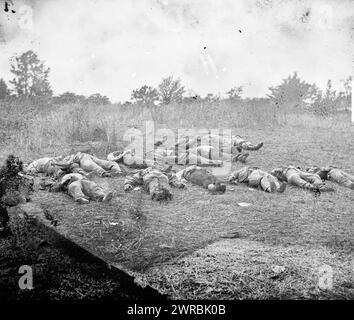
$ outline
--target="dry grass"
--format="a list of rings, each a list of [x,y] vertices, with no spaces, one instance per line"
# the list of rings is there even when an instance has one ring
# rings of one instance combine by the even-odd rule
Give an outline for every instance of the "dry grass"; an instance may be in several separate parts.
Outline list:
[[[204,128],[227,128],[259,125],[264,126],[273,124],[277,122],[277,118],[272,107],[269,103],[254,102],[240,103],[228,101],[221,101],[212,105],[206,102],[199,102],[177,105],[172,105],[150,108],[143,105],[126,106],[118,105],[96,106],[66,105],[53,107],[49,106],[43,107],[29,106],[25,103],[0,104],[1,133],[3,150],[2,154],[16,152],[26,160],[42,155],[48,152],[57,154],[76,147],[78,143],[97,141],[102,142],[107,148],[116,146],[126,130],[132,127],[144,129],[145,121],[153,121],[158,125],[164,125],[170,128],[188,128],[199,127],[201,123]]]
[[[313,248],[301,246],[274,246],[255,241],[234,239],[217,242],[197,251],[192,254],[177,261],[171,261],[159,267],[152,267],[146,275],[146,281],[158,288],[162,292],[169,295],[175,299],[350,299],[354,299],[353,266],[350,259],[339,260],[337,256],[325,248]],[[333,290],[326,290],[319,285],[321,274],[321,268],[332,266],[333,274]],[[276,266],[284,268],[281,272],[277,271]]]

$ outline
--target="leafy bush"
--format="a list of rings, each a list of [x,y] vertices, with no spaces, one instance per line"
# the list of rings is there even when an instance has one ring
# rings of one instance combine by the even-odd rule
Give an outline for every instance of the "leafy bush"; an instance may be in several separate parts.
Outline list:
[[[159,95],[157,89],[154,88],[150,86],[145,85],[140,88],[133,91],[131,95],[131,99],[136,103],[142,103],[147,105],[151,105],[155,103],[155,102],[159,100]]]
[[[177,103],[182,101],[185,90],[184,86],[181,84],[181,80],[179,79],[174,80],[172,75],[168,77],[163,79],[161,83],[158,87],[158,88],[162,103],[166,105],[171,103],[172,102],[177,102]]]

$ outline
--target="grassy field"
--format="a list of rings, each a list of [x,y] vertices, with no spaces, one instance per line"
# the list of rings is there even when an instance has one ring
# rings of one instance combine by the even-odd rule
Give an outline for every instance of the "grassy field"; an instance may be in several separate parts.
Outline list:
[[[126,195],[122,190],[123,178],[97,179],[107,188],[114,188],[118,196],[109,204],[91,203],[87,205],[74,204],[67,195],[39,192],[33,195],[33,201],[49,212],[59,221],[58,230],[112,263],[132,272],[144,281],[174,298],[211,299],[309,299],[354,299],[354,218],[353,211],[354,191],[334,185],[335,192],[321,195],[318,199],[311,193],[289,186],[284,194],[267,194],[256,190],[252,191],[245,186],[230,186],[224,195],[211,195],[201,188],[190,186],[185,190],[174,190],[174,199],[166,204],[152,202],[147,195],[138,191]],[[213,115],[204,115],[203,106],[189,110],[189,117],[183,117],[177,122],[176,114],[165,112],[159,114],[141,110],[135,114],[130,110],[114,111],[112,106],[95,116],[93,108],[84,114],[78,114],[75,121],[69,115],[79,111],[50,111],[33,121],[37,126],[18,131],[2,149],[1,156],[14,151],[27,161],[43,155],[58,154],[74,151],[86,151],[104,158],[108,151],[120,146],[122,134],[128,126],[142,127],[145,120],[156,120],[170,128],[186,127],[192,123],[194,127],[227,128],[256,142],[264,141],[264,148],[251,154],[247,163],[269,170],[279,166],[292,164],[301,166],[334,164],[354,174],[354,127],[350,125],[349,114],[324,119],[316,118],[310,115],[287,115],[286,124],[264,110],[264,117],[256,116],[248,109],[248,119],[244,113],[242,121],[235,114],[245,112],[245,108],[233,113],[228,105],[221,112],[230,113],[223,124],[219,117],[212,122]],[[324,290],[318,285],[322,266],[330,266],[333,271],[333,288]],[[252,206],[245,208],[238,206],[238,202],[249,202]],[[239,168],[241,164],[235,164],[233,168]],[[273,271],[280,267],[281,272]]]

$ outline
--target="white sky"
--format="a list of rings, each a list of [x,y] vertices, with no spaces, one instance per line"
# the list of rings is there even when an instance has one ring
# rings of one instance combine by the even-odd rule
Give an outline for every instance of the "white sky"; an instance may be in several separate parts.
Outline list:
[[[0,77],[10,80],[9,61],[12,55],[31,49],[38,53],[40,58],[51,68],[50,81],[55,94],[70,91],[82,94],[102,93],[115,101],[128,100],[132,90],[145,84],[157,86],[163,77],[171,75],[181,78],[186,87],[203,96],[210,92],[223,94],[233,86],[244,85],[245,97],[265,96],[270,86],[278,84],[293,71],[297,71],[302,78],[323,88],[328,79],[332,79],[335,88],[340,89],[340,80],[349,76],[353,69],[354,0],[295,1],[259,0],[106,0],[80,0],[12,1],[15,14],[3,10],[4,0],[0,0]],[[25,18],[25,13],[20,11],[21,4],[26,4],[33,9],[33,27],[29,30],[18,26]]]

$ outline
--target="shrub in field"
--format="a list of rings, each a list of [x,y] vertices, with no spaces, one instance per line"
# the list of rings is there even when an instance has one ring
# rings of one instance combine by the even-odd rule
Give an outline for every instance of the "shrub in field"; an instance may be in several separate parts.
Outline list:
[[[234,87],[230,89],[227,93],[228,96],[230,100],[238,100],[238,101],[242,99],[241,94],[242,96],[243,90],[242,86],[237,86],[239,87]]]
[[[85,103],[86,99],[86,97],[82,95],[78,95],[72,92],[65,92],[59,96],[53,97],[53,102],[56,104],[61,105],[70,104]]]
[[[281,108],[285,108],[291,112],[301,111],[304,106],[308,103],[312,103],[316,98],[319,91],[315,84],[310,84],[304,81],[299,78],[295,71],[293,74],[284,79],[280,85],[273,87],[268,88],[272,92],[268,96],[277,107]]]
[[[133,91],[131,95],[131,100],[135,102],[136,104],[138,103],[142,103],[147,105],[151,105],[155,103],[154,102],[159,100],[159,95],[157,89],[154,88],[150,86],[145,85],[140,88]]]
[[[97,93],[89,96],[86,101],[87,104],[96,105],[107,105],[111,103],[108,97],[102,95],[98,93]]]
[[[211,103],[215,103],[220,101],[221,100],[220,95],[216,95],[211,93],[209,93],[205,96],[204,101]]]
[[[315,100],[311,106],[310,105],[310,110],[317,116],[323,117],[327,117],[334,114],[337,110],[339,105],[342,98],[341,94],[337,94],[335,90],[332,89],[332,85],[331,80],[328,80],[326,89],[324,94],[320,91],[318,92]]]
[[[172,75],[168,77],[163,79],[161,83],[158,87],[158,88],[162,103],[166,105],[172,102],[177,102],[177,103],[182,101],[185,90],[184,86],[181,84],[181,80],[179,79],[174,80]]]

